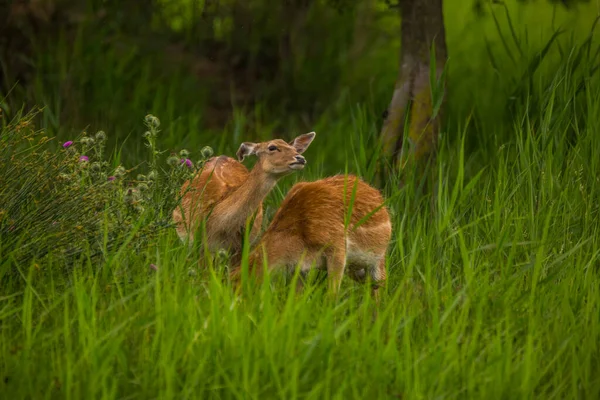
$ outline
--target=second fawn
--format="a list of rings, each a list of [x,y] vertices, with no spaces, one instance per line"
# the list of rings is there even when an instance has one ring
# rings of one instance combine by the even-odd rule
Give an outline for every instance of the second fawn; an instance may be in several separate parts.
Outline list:
[[[260,275],[265,261],[269,269],[291,269],[299,266],[303,273],[314,267],[320,269],[326,269],[329,276],[330,287],[334,294],[338,293],[345,270],[354,281],[365,282],[369,274],[373,283],[373,294],[378,301],[378,289],[386,279],[386,251],[391,238],[392,227],[388,211],[384,205],[384,200],[380,192],[355,176],[339,175],[312,182],[301,182],[292,187],[258,244],[252,251],[249,258],[249,267],[251,272]],[[241,270],[239,266],[230,274],[235,283],[240,279]]]
[[[243,232],[247,219],[256,213],[255,219],[249,233],[250,240],[254,241],[260,233],[262,221],[262,202],[280,178],[305,167],[306,161],[301,154],[309,147],[315,136],[315,131],[297,137],[289,143],[279,138],[262,143],[243,142],[236,153],[239,161],[226,156],[214,157],[207,161],[201,172],[190,181],[185,182],[182,188],[183,196],[180,206],[174,210],[173,215],[178,235],[182,241],[193,242],[195,233],[201,221],[205,220],[207,246],[211,252],[224,249],[236,256],[242,248]],[[254,155],[259,158],[250,173],[241,162],[249,155]]]

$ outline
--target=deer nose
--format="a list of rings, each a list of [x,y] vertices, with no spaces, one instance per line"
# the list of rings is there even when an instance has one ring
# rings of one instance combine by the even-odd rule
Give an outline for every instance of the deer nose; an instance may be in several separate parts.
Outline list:
[[[296,161],[302,164],[306,164],[306,160],[303,156],[299,155],[296,155],[295,157]]]

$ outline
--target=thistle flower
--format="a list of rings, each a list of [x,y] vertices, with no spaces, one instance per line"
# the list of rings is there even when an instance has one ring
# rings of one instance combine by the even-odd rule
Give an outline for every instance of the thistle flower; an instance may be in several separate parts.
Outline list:
[[[66,149],[67,148],[71,146],[74,142],[72,141],[68,141],[64,143],[63,143],[62,147]]]
[[[79,157],[79,161],[82,162],[87,162],[89,161],[89,157],[84,155],[83,155]]]
[[[114,176],[110,176],[106,179],[109,181],[113,181],[117,178]]]
[[[202,157],[206,158],[210,158],[214,153],[213,149],[209,146],[204,146],[206,147],[202,148],[201,153]]]
[[[150,114],[149,114],[145,116],[145,121],[150,127],[154,128],[158,128],[160,126],[160,122],[158,118]]]
[[[190,154],[188,150],[184,149],[182,149],[179,154],[180,156],[184,158],[188,158]]]
[[[191,160],[186,158],[187,159],[181,159],[181,164],[182,164],[186,163],[184,164],[189,168],[193,168],[193,164]]]
[[[106,135],[104,131],[100,131],[96,133],[96,140],[99,140],[97,141],[102,142],[106,140]]]
[[[158,267],[154,264],[150,264],[149,267],[150,269],[154,271],[158,271]]]
[[[171,166],[175,166],[179,162],[179,158],[177,156],[173,155],[167,159],[167,164]]]

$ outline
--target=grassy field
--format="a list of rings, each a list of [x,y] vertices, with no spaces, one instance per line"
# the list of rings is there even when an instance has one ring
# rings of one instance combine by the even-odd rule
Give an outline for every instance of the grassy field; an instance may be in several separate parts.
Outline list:
[[[93,95],[106,98],[89,107],[100,109],[113,86],[113,105],[87,130],[107,129],[108,148],[85,144],[74,127],[61,129],[59,94],[48,100],[49,89],[37,87],[38,103],[46,108],[34,118],[15,111],[2,117],[0,141],[0,398],[134,399],[173,398],[365,398],[600,399],[600,91],[597,33],[588,33],[594,19],[586,15],[571,38],[567,32],[554,41],[551,34],[527,41],[519,31],[513,38],[504,18],[499,35],[492,21],[475,27],[493,42],[460,39],[463,28],[448,23],[451,60],[448,119],[441,137],[435,205],[417,193],[414,181],[399,191],[399,175],[377,180],[379,109],[389,101],[383,84],[372,81],[371,93],[358,100],[355,94],[341,94],[310,127],[318,133],[306,156],[308,167],[281,181],[266,201],[267,223],[291,186],[298,180],[311,180],[347,170],[378,186],[389,200],[395,232],[388,253],[388,281],[376,319],[367,288],[345,279],[339,299],[329,299],[323,284],[310,284],[302,295],[295,295],[294,286],[274,278],[237,297],[224,279],[227,263],[221,259],[210,269],[195,268],[206,256],[200,247],[189,251],[164,222],[170,205],[163,202],[185,174],[165,162],[169,152],[189,148],[197,161],[205,144],[232,157],[251,119],[253,139],[273,135],[271,124],[280,124],[287,139],[307,128],[293,118],[269,121],[259,110],[235,112],[232,123],[220,132],[198,132],[201,116],[191,105],[183,76],[174,76],[170,89],[159,81],[140,86],[130,97],[110,79],[125,79],[126,67],[98,77]],[[149,183],[148,171],[160,173],[141,210],[129,206],[126,183]],[[113,187],[106,183],[106,175],[114,175],[118,164],[139,168]],[[160,132],[142,119],[149,110],[161,119]],[[393,80],[396,55],[380,68]],[[144,143],[170,150],[155,159]],[[80,168],[79,155],[90,156],[90,172]],[[119,106],[131,114],[119,129]],[[46,184],[63,176],[66,183],[49,190]],[[457,6],[448,10],[447,19],[460,18]],[[148,129],[157,135],[152,143],[141,135]],[[65,150],[59,145],[70,138],[76,144]],[[462,56],[477,53],[476,62]],[[58,136],[46,144],[44,135]],[[357,75],[366,65],[354,66]]]

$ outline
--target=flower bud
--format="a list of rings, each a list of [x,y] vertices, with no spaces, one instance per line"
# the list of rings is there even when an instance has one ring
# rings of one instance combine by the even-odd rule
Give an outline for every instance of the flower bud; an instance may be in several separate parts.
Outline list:
[[[167,160],[167,164],[171,166],[175,166],[179,164],[179,159],[177,156],[173,155],[174,156],[170,156]]]
[[[154,128],[158,128],[160,126],[160,122],[158,118],[150,114],[149,114],[145,116],[145,121],[150,127]]]
[[[202,148],[201,153],[202,157],[206,158],[210,158],[214,153],[213,149],[209,146],[204,146],[206,147]]]
[[[98,142],[102,142],[106,140],[106,135],[104,131],[100,131],[96,133],[96,139]]]

